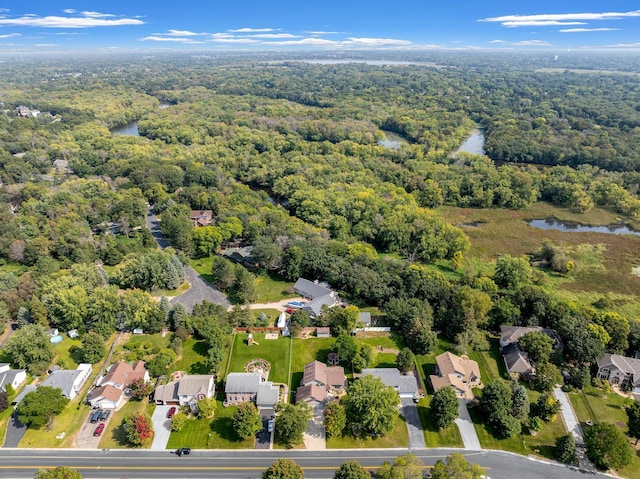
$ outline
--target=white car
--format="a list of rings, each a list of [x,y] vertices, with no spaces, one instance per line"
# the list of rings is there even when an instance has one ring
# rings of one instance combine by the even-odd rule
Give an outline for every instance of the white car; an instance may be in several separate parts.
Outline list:
[[[275,421],[272,419],[268,421],[268,431],[269,433],[273,432],[275,424]]]

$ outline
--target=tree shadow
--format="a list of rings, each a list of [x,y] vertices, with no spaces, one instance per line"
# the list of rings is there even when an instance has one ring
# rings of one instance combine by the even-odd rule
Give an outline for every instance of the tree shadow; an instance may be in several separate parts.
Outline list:
[[[232,442],[240,442],[241,440],[237,435],[233,427],[233,418],[229,417],[220,417],[212,421],[210,425],[210,430],[214,433],[218,435],[222,439]]]

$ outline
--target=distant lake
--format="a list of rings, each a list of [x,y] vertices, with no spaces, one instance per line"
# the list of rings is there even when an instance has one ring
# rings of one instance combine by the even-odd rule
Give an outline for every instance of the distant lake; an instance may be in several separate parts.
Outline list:
[[[385,135],[385,139],[378,141],[378,145],[383,146],[387,148],[394,149],[398,149],[401,145],[409,143],[405,138],[398,134],[394,132],[386,130],[381,130]]]
[[[634,230],[623,224],[618,224],[599,226],[593,226],[583,225],[578,223],[561,221],[554,218],[547,218],[545,219],[541,219],[529,221],[528,224],[533,227],[546,230],[556,230],[566,232],[591,232],[620,235],[627,234],[636,235],[640,235],[640,231]]]
[[[132,121],[123,126],[118,127],[110,131],[115,135],[136,136],[140,136],[138,129],[138,121]]]
[[[471,135],[456,151],[453,155],[455,157],[458,153],[463,152],[473,154],[477,154],[484,155],[485,153],[484,147],[485,139],[483,131],[478,129],[472,131]]]

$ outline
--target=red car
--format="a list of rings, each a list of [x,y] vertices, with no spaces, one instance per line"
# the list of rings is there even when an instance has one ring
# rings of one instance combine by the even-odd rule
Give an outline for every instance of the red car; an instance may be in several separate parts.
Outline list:
[[[105,425],[104,423],[100,423],[96,428],[94,431],[93,436],[97,436],[96,437],[101,435],[105,427]]]
[[[286,311],[285,312],[288,314],[292,314],[294,310],[292,308],[288,308],[284,310]]]
[[[176,412],[176,407],[172,407],[168,410],[167,414],[167,418],[172,418],[173,416]]]

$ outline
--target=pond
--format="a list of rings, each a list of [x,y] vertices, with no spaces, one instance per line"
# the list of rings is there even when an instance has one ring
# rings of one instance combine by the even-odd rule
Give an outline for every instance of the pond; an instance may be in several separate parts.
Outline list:
[[[561,221],[554,218],[542,219],[532,220],[528,222],[529,225],[536,228],[548,230],[556,230],[566,232],[591,232],[620,235],[627,234],[636,235],[640,235],[640,231],[634,230],[623,224],[617,224],[598,226],[593,226],[583,225],[578,223]]]
[[[138,121],[132,121],[122,126],[115,128],[111,130],[114,135],[136,136],[140,136],[138,129]]]
[[[386,130],[381,130],[385,135],[385,139],[378,141],[378,145],[383,146],[390,149],[398,149],[401,145],[409,143],[405,138],[398,134],[394,132]]]
[[[455,157],[458,153],[463,152],[474,154],[484,155],[485,153],[484,147],[485,139],[484,135],[483,130],[479,129],[474,129],[471,133],[470,137],[457,149],[453,156]]]

